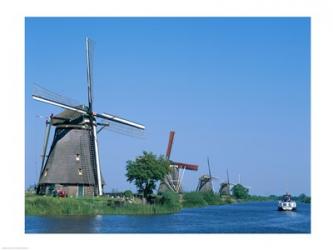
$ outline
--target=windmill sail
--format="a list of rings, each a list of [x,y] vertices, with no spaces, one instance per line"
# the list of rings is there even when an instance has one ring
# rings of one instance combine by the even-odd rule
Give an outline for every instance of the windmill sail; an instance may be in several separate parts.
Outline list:
[[[174,131],[170,131],[168,144],[166,153],[166,157],[169,161],[170,157],[172,148],[174,139],[175,132]]]
[[[93,85],[92,76],[92,42],[87,36],[86,41],[86,54],[87,72],[88,98],[88,106],[89,112],[92,112],[93,108],[93,96],[92,83]]]
[[[93,122],[96,120],[94,116],[90,114],[93,114],[93,97],[92,93],[93,93],[92,71],[91,60],[92,60],[91,49],[91,40],[88,38],[86,38],[86,52],[87,74],[88,96],[88,109],[91,128],[90,132],[91,142],[91,149],[93,153],[93,157],[94,156],[92,160],[93,164],[93,168],[95,175],[97,178],[97,189],[98,195],[103,195],[100,163],[98,146],[97,135],[96,124]]]
[[[45,134],[44,142],[42,152],[42,159],[41,168],[40,172],[42,173],[43,170],[45,165],[46,153],[48,145],[48,143],[51,127],[51,121],[50,123],[51,118],[50,118],[44,123],[46,123]]]
[[[105,113],[101,114],[96,114],[96,116],[102,118],[115,122],[123,124],[129,126],[139,129],[144,130],[145,128],[145,126],[141,124],[131,121],[128,120],[117,116]]]
[[[207,156],[207,161],[208,165],[209,173],[210,178],[212,178],[210,166],[209,159]]]
[[[147,134],[147,131],[145,130],[139,129],[129,126],[108,120],[102,119],[102,123],[104,124],[98,131],[98,133],[103,130],[106,131],[115,133],[131,137],[142,139],[146,138]]]
[[[78,101],[72,99],[59,94],[51,91],[45,88],[40,86],[41,85],[34,84],[32,98],[38,101],[50,104],[64,109],[71,110],[77,112],[81,114],[87,114],[87,110],[84,109],[82,105],[80,105]]]

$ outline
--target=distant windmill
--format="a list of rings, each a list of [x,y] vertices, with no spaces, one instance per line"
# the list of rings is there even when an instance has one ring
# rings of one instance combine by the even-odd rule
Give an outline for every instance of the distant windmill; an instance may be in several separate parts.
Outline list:
[[[211,171],[209,159],[208,157],[207,159],[209,174],[210,175],[204,175],[199,178],[199,182],[196,191],[199,192],[214,192],[213,184],[213,180],[217,180],[218,178],[212,176]]]
[[[238,184],[239,184],[248,189],[249,190],[253,187],[242,185],[241,182],[241,176],[242,175],[238,174]]]
[[[234,184],[230,183],[229,177],[229,173],[227,168],[227,182],[225,182],[221,183],[219,191],[220,196],[221,195],[230,195],[231,193],[231,189],[233,185],[234,187]]]
[[[80,105],[74,104],[69,99],[39,87],[36,92],[31,97],[35,100],[53,105],[64,109],[64,111],[54,116],[52,114],[46,122],[45,138],[43,147],[41,168],[37,192],[40,194],[51,194],[57,190],[62,190],[69,195],[77,196],[90,195],[102,195],[104,182],[102,176],[100,163],[97,137],[97,133],[110,124],[118,124],[140,130],[144,130],[145,126],[116,116],[105,113],[100,114],[93,111],[93,87],[91,57],[91,40],[86,37],[87,84],[88,82],[88,105]],[[48,154],[46,154],[51,126],[55,127],[54,137]],[[96,119],[102,119],[109,122],[102,122]]]
[[[166,153],[166,158],[171,161],[169,162],[171,163],[170,167],[171,169],[169,174],[165,177],[163,181],[161,181],[158,192],[172,191],[175,192],[182,192],[181,182],[185,172],[185,170],[197,171],[198,169],[198,165],[179,162],[177,162],[170,160],[170,157],[172,149],[174,138],[175,133],[174,131],[170,131],[168,145]]]

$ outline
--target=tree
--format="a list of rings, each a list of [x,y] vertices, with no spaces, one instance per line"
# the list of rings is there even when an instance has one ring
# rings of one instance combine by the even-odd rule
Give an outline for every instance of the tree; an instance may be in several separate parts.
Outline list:
[[[137,186],[138,192],[142,194],[146,198],[153,193],[153,191],[156,187],[156,182],[162,180],[165,176],[170,170],[170,162],[162,156],[158,157],[152,153],[144,151],[142,156],[137,157],[134,161],[127,161],[127,174],[126,172],[127,181],[132,182]]]
[[[248,197],[249,195],[249,190],[240,184],[235,185],[232,189],[233,195],[238,199],[244,199]]]
[[[131,190],[125,190],[127,191],[123,191],[125,192],[123,193],[126,198],[132,198],[133,196],[133,194]]]
[[[306,203],[311,203],[311,198],[307,196],[303,193],[301,194],[297,197],[297,199],[298,201]]]

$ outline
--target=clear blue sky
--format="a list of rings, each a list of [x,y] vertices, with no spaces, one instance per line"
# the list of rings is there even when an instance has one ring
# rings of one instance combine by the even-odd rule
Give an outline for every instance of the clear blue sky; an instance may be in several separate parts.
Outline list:
[[[106,184],[106,191],[130,189],[135,190],[134,186],[128,183],[125,176],[126,161],[134,158],[145,150],[160,154],[165,154],[169,132],[172,128],[176,133],[171,160],[200,164],[199,172],[185,172],[183,186],[186,191],[195,189],[200,175],[207,173],[206,157],[210,157],[212,173],[221,179],[214,184],[217,190],[219,182],[225,181],[227,167],[232,182],[238,182],[238,175],[241,174],[241,183],[250,187],[253,194],[280,194],[288,191],[296,195],[300,193],[310,194],[310,18],[26,18],[26,56],[25,75],[26,101],[26,187],[34,183],[40,166],[40,154],[43,141],[45,123],[35,115],[47,116],[51,113],[59,113],[61,109],[31,100],[33,82],[87,104],[85,53],[84,39],[87,35],[95,41],[94,56],[94,83],[95,111],[107,112],[145,124],[147,128],[145,140],[137,139],[106,131],[101,132],[99,139],[102,170]]]

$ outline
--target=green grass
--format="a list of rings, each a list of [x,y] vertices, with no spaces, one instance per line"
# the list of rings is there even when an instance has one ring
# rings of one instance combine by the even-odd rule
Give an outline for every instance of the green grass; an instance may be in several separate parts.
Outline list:
[[[208,192],[189,192],[183,194],[183,204],[182,202],[183,207],[191,208],[192,207],[201,207],[209,205],[222,205],[226,204],[233,203],[236,201],[234,198],[228,196],[226,197],[221,197],[217,194],[212,193]]]
[[[104,214],[121,215],[146,215],[165,214],[179,212],[182,208],[199,207],[203,207],[209,205],[221,205],[231,203],[235,203],[236,199],[228,196],[220,197],[219,195],[211,193],[193,192],[185,193],[181,195],[171,192],[166,192],[157,196],[156,195],[154,204],[142,204],[141,200],[136,198],[132,203],[126,202],[120,199],[112,199],[108,197],[94,197],[72,198],[64,198],[45,196],[41,196],[30,194],[26,194],[25,199],[25,214],[28,215],[54,216],[61,215],[100,215]]]
[[[180,201],[180,195],[174,192],[163,192],[161,196],[159,201],[156,203],[169,208],[172,209],[180,210],[182,207],[182,205]]]
[[[181,207],[166,205],[161,205],[159,204],[155,205],[135,203],[127,203],[117,202],[107,197],[81,198],[65,198],[30,195],[26,195],[25,200],[25,214],[28,215],[86,215],[109,214],[115,214],[140,215],[173,213],[179,211]]]
[[[208,204],[204,199],[202,193],[198,192],[191,192],[187,193],[184,193],[183,196],[183,204],[182,202],[183,207],[191,208],[192,207],[200,207],[207,206]]]

